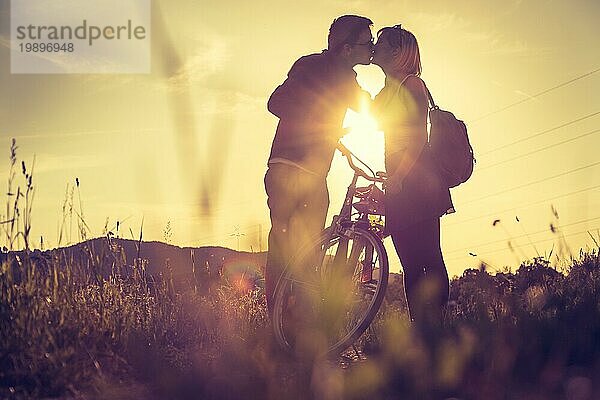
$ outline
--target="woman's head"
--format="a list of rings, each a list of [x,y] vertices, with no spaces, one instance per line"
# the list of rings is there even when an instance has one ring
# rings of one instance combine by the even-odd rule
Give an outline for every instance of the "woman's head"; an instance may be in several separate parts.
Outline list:
[[[379,30],[377,34],[378,38],[376,43],[372,62],[380,66],[386,74],[393,73],[398,73],[413,74],[419,76],[422,71],[418,44],[414,35],[409,31],[402,29],[400,25],[390,27],[385,27]]]

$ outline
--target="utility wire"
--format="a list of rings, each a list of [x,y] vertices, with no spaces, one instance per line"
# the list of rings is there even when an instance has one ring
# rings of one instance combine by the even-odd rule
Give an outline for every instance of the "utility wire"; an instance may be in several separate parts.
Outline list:
[[[562,235],[561,238],[573,237],[578,235],[585,234],[592,230],[596,230],[600,229],[600,226],[582,231],[571,233],[566,235]],[[551,239],[544,239],[538,240],[534,242],[528,243],[530,245],[557,240],[554,238]],[[446,260],[447,262],[464,259],[464,258],[469,257],[466,255],[464,256],[460,256],[451,258]],[[499,249],[486,252],[485,255],[501,252],[502,251],[506,251],[506,248],[501,248],[503,249]]]
[[[555,90],[592,75],[600,71],[600,67],[587,73],[578,76],[574,78],[542,91],[535,94],[526,98],[510,104],[494,111],[488,113],[469,121],[469,123],[473,123],[481,120],[495,114],[499,113],[515,106],[523,103]]]
[[[535,181],[504,190],[494,193],[472,200],[462,203],[462,205],[469,204],[485,199],[516,190],[543,182],[563,176],[586,169],[599,165],[600,165],[600,161],[595,163],[594,163],[567,171],[545,178]]]
[[[511,146],[546,134],[559,129],[576,123],[600,114],[600,110],[595,112],[587,115],[570,121],[549,129],[540,132],[501,146],[485,152],[478,155],[478,157],[486,156],[487,155],[503,149]]]
[[[459,225],[479,219],[487,217],[496,217],[505,213],[517,210],[522,209],[535,205],[565,197],[586,192],[592,190],[599,189],[600,185],[594,186],[579,190],[552,197],[544,199],[531,203],[529,203],[515,207],[496,212],[491,213],[477,216],[446,225],[444,227],[450,227]]]
[[[576,140],[585,137],[596,134],[600,131],[600,129],[597,129],[586,133],[563,141],[550,145],[531,151],[527,153],[488,165],[476,169],[478,172],[503,164],[526,157],[533,154],[550,149],[551,148],[559,146]]]
[[[212,234],[214,235],[209,235],[198,238],[193,240],[185,241],[180,244],[183,246],[190,246],[194,247],[201,246],[217,246],[225,247],[219,244],[215,245],[202,245],[197,243],[202,243],[214,239],[221,239],[225,240],[229,239],[231,235],[227,234]],[[254,232],[254,230],[262,224],[252,224],[250,225],[241,226],[239,229],[247,232],[250,231]]]
[[[508,239],[503,239],[486,242],[473,245],[458,249],[448,250],[445,254],[456,253],[461,251],[470,250],[474,250],[479,247],[486,246],[493,244],[504,242],[508,240],[512,240],[548,232],[548,229],[544,229],[535,232],[522,234],[522,235],[512,237]],[[562,228],[594,221],[600,219],[600,216],[596,217],[567,224],[561,225],[558,228]]]

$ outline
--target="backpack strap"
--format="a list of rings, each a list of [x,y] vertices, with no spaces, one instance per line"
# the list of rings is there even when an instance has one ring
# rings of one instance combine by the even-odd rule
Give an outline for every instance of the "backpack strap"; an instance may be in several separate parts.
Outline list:
[[[403,85],[409,77],[414,77],[412,76],[416,77],[416,75],[412,74],[408,74],[410,75],[405,76],[403,80],[400,82],[399,87]]]
[[[423,84],[425,88],[426,93],[428,97],[430,105],[430,110],[433,110],[438,109],[440,108],[436,105],[432,96],[424,81],[423,80]]]
[[[427,95],[430,106],[429,109],[431,110],[438,109],[440,108],[436,105],[432,96],[424,81],[424,80],[419,77],[418,77],[421,81],[423,84],[425,91],[426,95]],[[417,77],[417,75],[411,74],[409,74],[402,80],[399,86],[399,87],[403,85],[409,77]]]

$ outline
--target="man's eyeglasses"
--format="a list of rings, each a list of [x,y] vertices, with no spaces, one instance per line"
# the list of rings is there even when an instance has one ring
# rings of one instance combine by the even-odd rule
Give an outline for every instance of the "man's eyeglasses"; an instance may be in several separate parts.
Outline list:
[[[367,42],[363,43],[354,43],[351,45],[356,46],[374,46],[374,40],[372,37],[371,40]]]

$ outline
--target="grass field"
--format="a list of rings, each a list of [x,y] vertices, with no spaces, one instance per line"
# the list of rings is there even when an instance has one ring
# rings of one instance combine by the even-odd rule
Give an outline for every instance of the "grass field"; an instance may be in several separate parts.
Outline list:
[[[470,269],[451,281],[451,299],[445,325],[420,331],[408,323],[400,278],[388,288],[387,314],[376,331],[381,343],[379,350],[370,354],[350,351],[338,361],[298,361],[283,355],[272,345],[262,288],[224,279],[206,287],[197,279],[184,288],[175,286],[171,272],[178,267],[174,264],[159,274],[149,274],[143,252],[131,261],[124,257],[121,245],[108,234],[99,249],[86,240],[79,245],[83,256],[76,258],[59,249],[42,258],[38,252],[27,250],[33,187],[30,175],[23,164],[24,190],[12,188],[2,226],[6,246],[0,271],[0,398],[127,399],[568,399],[600,399],[600,258],[598,245],[567,260],[559,272],[542,257],[523,264],[514,272],[490,274],[484,269]],[[9,251],[20,239],[26,250]]]
[[[515,272],[492,275],[483,270],[469,270],[452,281],[450,311],[444,326],[428,332],[418,332],[406,322],[406,315],[399,311],[383,322],[378,332],[383,346],[377,354],[332,362],[305,363],[286,358],[272,348],[262,289],[239,290],[239,285],[220,284],[203,293],[191,289],[180,292],[174,290],[167,277],[148,277],[142,265],[119,265],[118,246],[113,245],[115,256],[111,265],[96,265],[83,275],[82,268],[59,258],[45,265],[24,252],[2,265],[0,280],[0,396],[8,398],[42,398],[68,396],[75,398],[275,398],[396,398],[400,398],[547,399],[597,399],[600,374],[600,263],[597,250],[582,254],[563,275],[539,259],[523,265]],[[113,271],[105,278],[93,272],[104,268]],[[402,290],[397,284],[389,290]],[[406,308],[401,303],[395,309]]]

